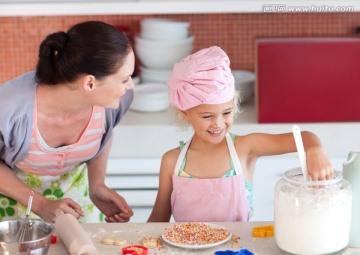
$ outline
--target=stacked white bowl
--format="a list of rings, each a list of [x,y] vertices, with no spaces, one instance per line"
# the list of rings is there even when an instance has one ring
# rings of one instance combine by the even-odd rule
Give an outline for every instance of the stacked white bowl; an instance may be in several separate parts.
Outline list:
[[[162,69],[146,68],[148,67],[141,66],[140,68],[141,78],[141,82],[143,83],[154,82],[158,83],[162,83],[166,84],[169,79],[171,75],[172,69]]]
[[[193,48],[194,36],[189,34],[189,30],[190,23],[188,22],[174,20],[161,18],[146,18],[141,21],[141,31],[139,35],[135,37],[135,52],[141,63],[140,72],[140,77],[142,82],[149,82],[162,83],[166,84],[170,76],[174,64],[191,53]]]
[[[141,63],[140,70],[140,84],[135,86],[134,90],[135,98],[130,108],[135,111],[150,112],[162,111],[168,108],[170,104],[168,93],[167,82],[170,77],[174,64],[191,53],[193,48],[194,37],[189,34],[189,22],[178,21],[169,19],[157,18],[146,18],[141,21],[141,31],[139,35],[135,37],[135,52]]]
[[[138,85],[134,87],[134,99],[130,107],[133,111],[148,112],[156,112],[165,110],[169,107],[170,103],[169,98],[167,86],[163,84],[153,83],[143,83],[142,85]]]
[[[247,102],[252,97],[254,93],[255,81],[255,76],[254,72],[249,71],[245,70],[233,70],[232,73],[234,77],[235,81],[235,89],[239,92],[240,96],[239,100],[240,104],[243,104]]]

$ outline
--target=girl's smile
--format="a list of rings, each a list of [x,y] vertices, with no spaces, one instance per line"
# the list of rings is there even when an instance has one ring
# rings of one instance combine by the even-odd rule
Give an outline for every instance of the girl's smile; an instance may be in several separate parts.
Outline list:
[[[195,134],[199,136],[204,141],[217,144],[222,141],[228,131],[233,124],[234,114],[234,100],[229,100],[231,101],[221,104],[204,104],[194,107],[183,112],[185,119],[193,126]]]

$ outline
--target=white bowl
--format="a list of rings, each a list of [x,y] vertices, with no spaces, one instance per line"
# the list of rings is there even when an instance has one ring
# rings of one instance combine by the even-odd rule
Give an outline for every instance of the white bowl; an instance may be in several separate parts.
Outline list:
[[[141,37],[144,38],[156,40],[173,40],[184,39],[190,35],[188,29],[191,23],[187,22],[174,20],[170,19],[158,18],[146,18],[141,21]]]
[[[165,84],[151,83],[144,83],[138,85],[134,87],[134,99],[130,107],[130,109],[137,111],[146,112],[156,112],[166,110],[170,104],[168,90],[167,86]]]
[[[140,75],[142,82],[147,83],[161,83],[166,84],[170,77],[172,72],[172,69],[159,69],[149,68],[142,66],[140,66]]]
[[[232,71],[235,81],[235,89],[240,92],[240,97],[239,101],[240,103],[244,103],[250,99],[253,95],[254,94],[255,78],[255,74],[252,72],[244,70],[234,70]]]
[[[146,39],[136,36],[135,39],[135,52],[137,56],[141,62],[143,66],[150,68],[161,69],[172,69],[174,64],[183,58],[187,56],[192,52],[193,46],[194,36],[190,36],[185,39],[180,40],[166,41],[157,41]]]

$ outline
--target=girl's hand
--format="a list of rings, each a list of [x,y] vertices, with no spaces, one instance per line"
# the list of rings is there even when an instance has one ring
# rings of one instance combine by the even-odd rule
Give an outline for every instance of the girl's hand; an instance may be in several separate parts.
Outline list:
[[[105,222],[128,222],[133,214],[132,210],[123,197],[118,194],[117,192],[111,189],[104,185],[97,185],[96,188],[90,191],[90,197],[93,202],[105,216]]]
[[[54,223],[58,214],[62,212],[62,213],[66,213],[74,215],[77,219],[84,215],[80,205],[71,199],[67,198],[56,200],[50,200],[38,194],[33,200],[33,204],[32,211],[37,215],[44,220],[48,222]]]
[[[312,181],[319,181],[332,179],[334,176],[334,170],[332,165],[329,159],[325,154],[322,148],[320,147],[312,147],[314,148],[309,148],[306,152],[307,165],[308,171]]]

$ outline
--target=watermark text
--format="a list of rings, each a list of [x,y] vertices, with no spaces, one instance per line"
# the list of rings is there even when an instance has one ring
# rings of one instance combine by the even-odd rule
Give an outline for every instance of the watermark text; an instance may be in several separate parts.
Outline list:
[[[354,12],[355,9],[354,6],[343,6],[321,5],[301,5],[297,6],[282,4],[265,4],[261,6],[261,12],[277,13],[288,12]]]

